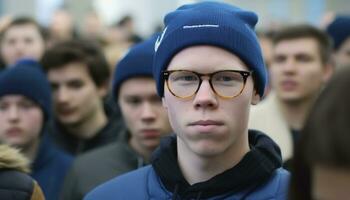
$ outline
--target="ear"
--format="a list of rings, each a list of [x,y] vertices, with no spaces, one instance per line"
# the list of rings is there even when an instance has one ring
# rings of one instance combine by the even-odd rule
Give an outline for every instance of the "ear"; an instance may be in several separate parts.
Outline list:
[[[260,97],[260,96],[256,90],[255,88],[252,94],[252,99],[251,104],[254,105],[258,104],[259,103],[261,98]]]
[[[98,89],[98,95],[102,98],[103,98],[107,95],[109,86],[108,81],[106,81],[106,82],[99,86],[98,85],[97,91]]]
[[[323,68],[323,75],[322,77],[323,83],[329,82],[328,81],[332,76],[334,72],[335,68],[335,65],[331,63],[328,63],[324,65]]]
[[[168,108],[167,103],[164,96],[162,98],[162,103],[163,107],[167,110]]]

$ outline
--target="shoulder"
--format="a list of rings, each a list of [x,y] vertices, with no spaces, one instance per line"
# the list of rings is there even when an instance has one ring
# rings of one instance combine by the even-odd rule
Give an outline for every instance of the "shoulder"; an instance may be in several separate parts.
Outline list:
[[[0,170],[0,196],[4,197],[4,196],[12,194],[13,195],[17,193],[21,195],[28,196],[30,196],[33,192],[34,186],[34,182],[32,178],[28,175],[22,172],[21,172],[14,170]]]
[[[87,200],[96,200],[100,199],[109,200],[115,199],[116,195],[121,199],[145,199],[147,196],[147,187],[148,179],[154,177],[154,169],[149,165],[134,171],[124,174],[113,179],[99,186],[93,190],[89,193],[87,195],[84,199]],[[134,191],[132,193],[129,191]],[[137,188],[137,190],[134,189]]]
[[[266,183],[255,190],[250,196],[254,199],[258,197],[265,197],[268,199],[284,200],[287,199],[288,195],[288,191],[290,178],[290,173],[286,170],[282,168],[277,168],[271,177]]]

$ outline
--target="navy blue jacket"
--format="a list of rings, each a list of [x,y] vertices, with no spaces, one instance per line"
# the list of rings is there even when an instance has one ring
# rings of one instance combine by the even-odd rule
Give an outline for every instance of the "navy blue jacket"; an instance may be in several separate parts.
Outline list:
[[[50,137],[46,134],[44,134],[41,139],[41,140],[37,155],[32,165],[32,171],[31,175],[38,183],[42,189],[47,200],[57,200],[62,187],[65,176],[73,160],[72,157],[60,150],[51,142]]]
[[[281,168],[282,162],[278,146],[269,138],[265,135],[256,131],[249,131],[249,143],[251,149],[237,165],[220,174],[215,176],[209,180],[191,185],[186,181],[182,174],[177,162],[176,149],[176,137],[171,137],[162,141],[160,148],[155,154],[151,165],[144,167],[111,180],[96,188],[85,197],[85,200],[96,200],[135,199],[139,200],[178,199],[208,199],[213,200],[217,199],[224,200],[283,200],[287,199],[289,180],[289,173],[285,169]]]

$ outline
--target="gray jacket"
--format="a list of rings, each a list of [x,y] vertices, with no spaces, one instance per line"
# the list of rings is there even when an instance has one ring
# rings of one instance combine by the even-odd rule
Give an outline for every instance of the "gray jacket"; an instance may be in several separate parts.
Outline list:
[[[89,152],[77,157],[73,164],[73,165],[66,177],[61,195],[61,199],[68,200],[82,200],[86,194],[97,186],[119,175],[141,167],[145,165],[142,157],[138,155],[135,151],[131,149],[128,143],[129,135],[126,130],[120,133],[118,141],[109,145]]]

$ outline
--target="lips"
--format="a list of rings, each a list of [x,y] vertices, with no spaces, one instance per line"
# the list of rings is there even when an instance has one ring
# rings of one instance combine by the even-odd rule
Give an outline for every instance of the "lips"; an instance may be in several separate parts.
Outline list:
[[[75,109],[67,108],[60,108],[56,111],[61,115],[70,115],[75,112]]]
[[[143,137],[146,138],[152,138],[159,137],[160,135],[160,131],[157,129],[142,129],[141,132]]]
[[[282,81],[280,84],[283,90],[288,91],[294,90],[298,87],[298,83],[296,81],[290,80],[284,80],[286,81]]]
[[[210,120],[198,120],[200,121],[193,122],[188,125],[193,126],[219,126],[223,125],[223,123],[218,121]]]
[[[23,132],[21,128],[15,127],[11,128],[10,128],[6,131],[6,135],[9,136],[17,136],[21,134]]]

